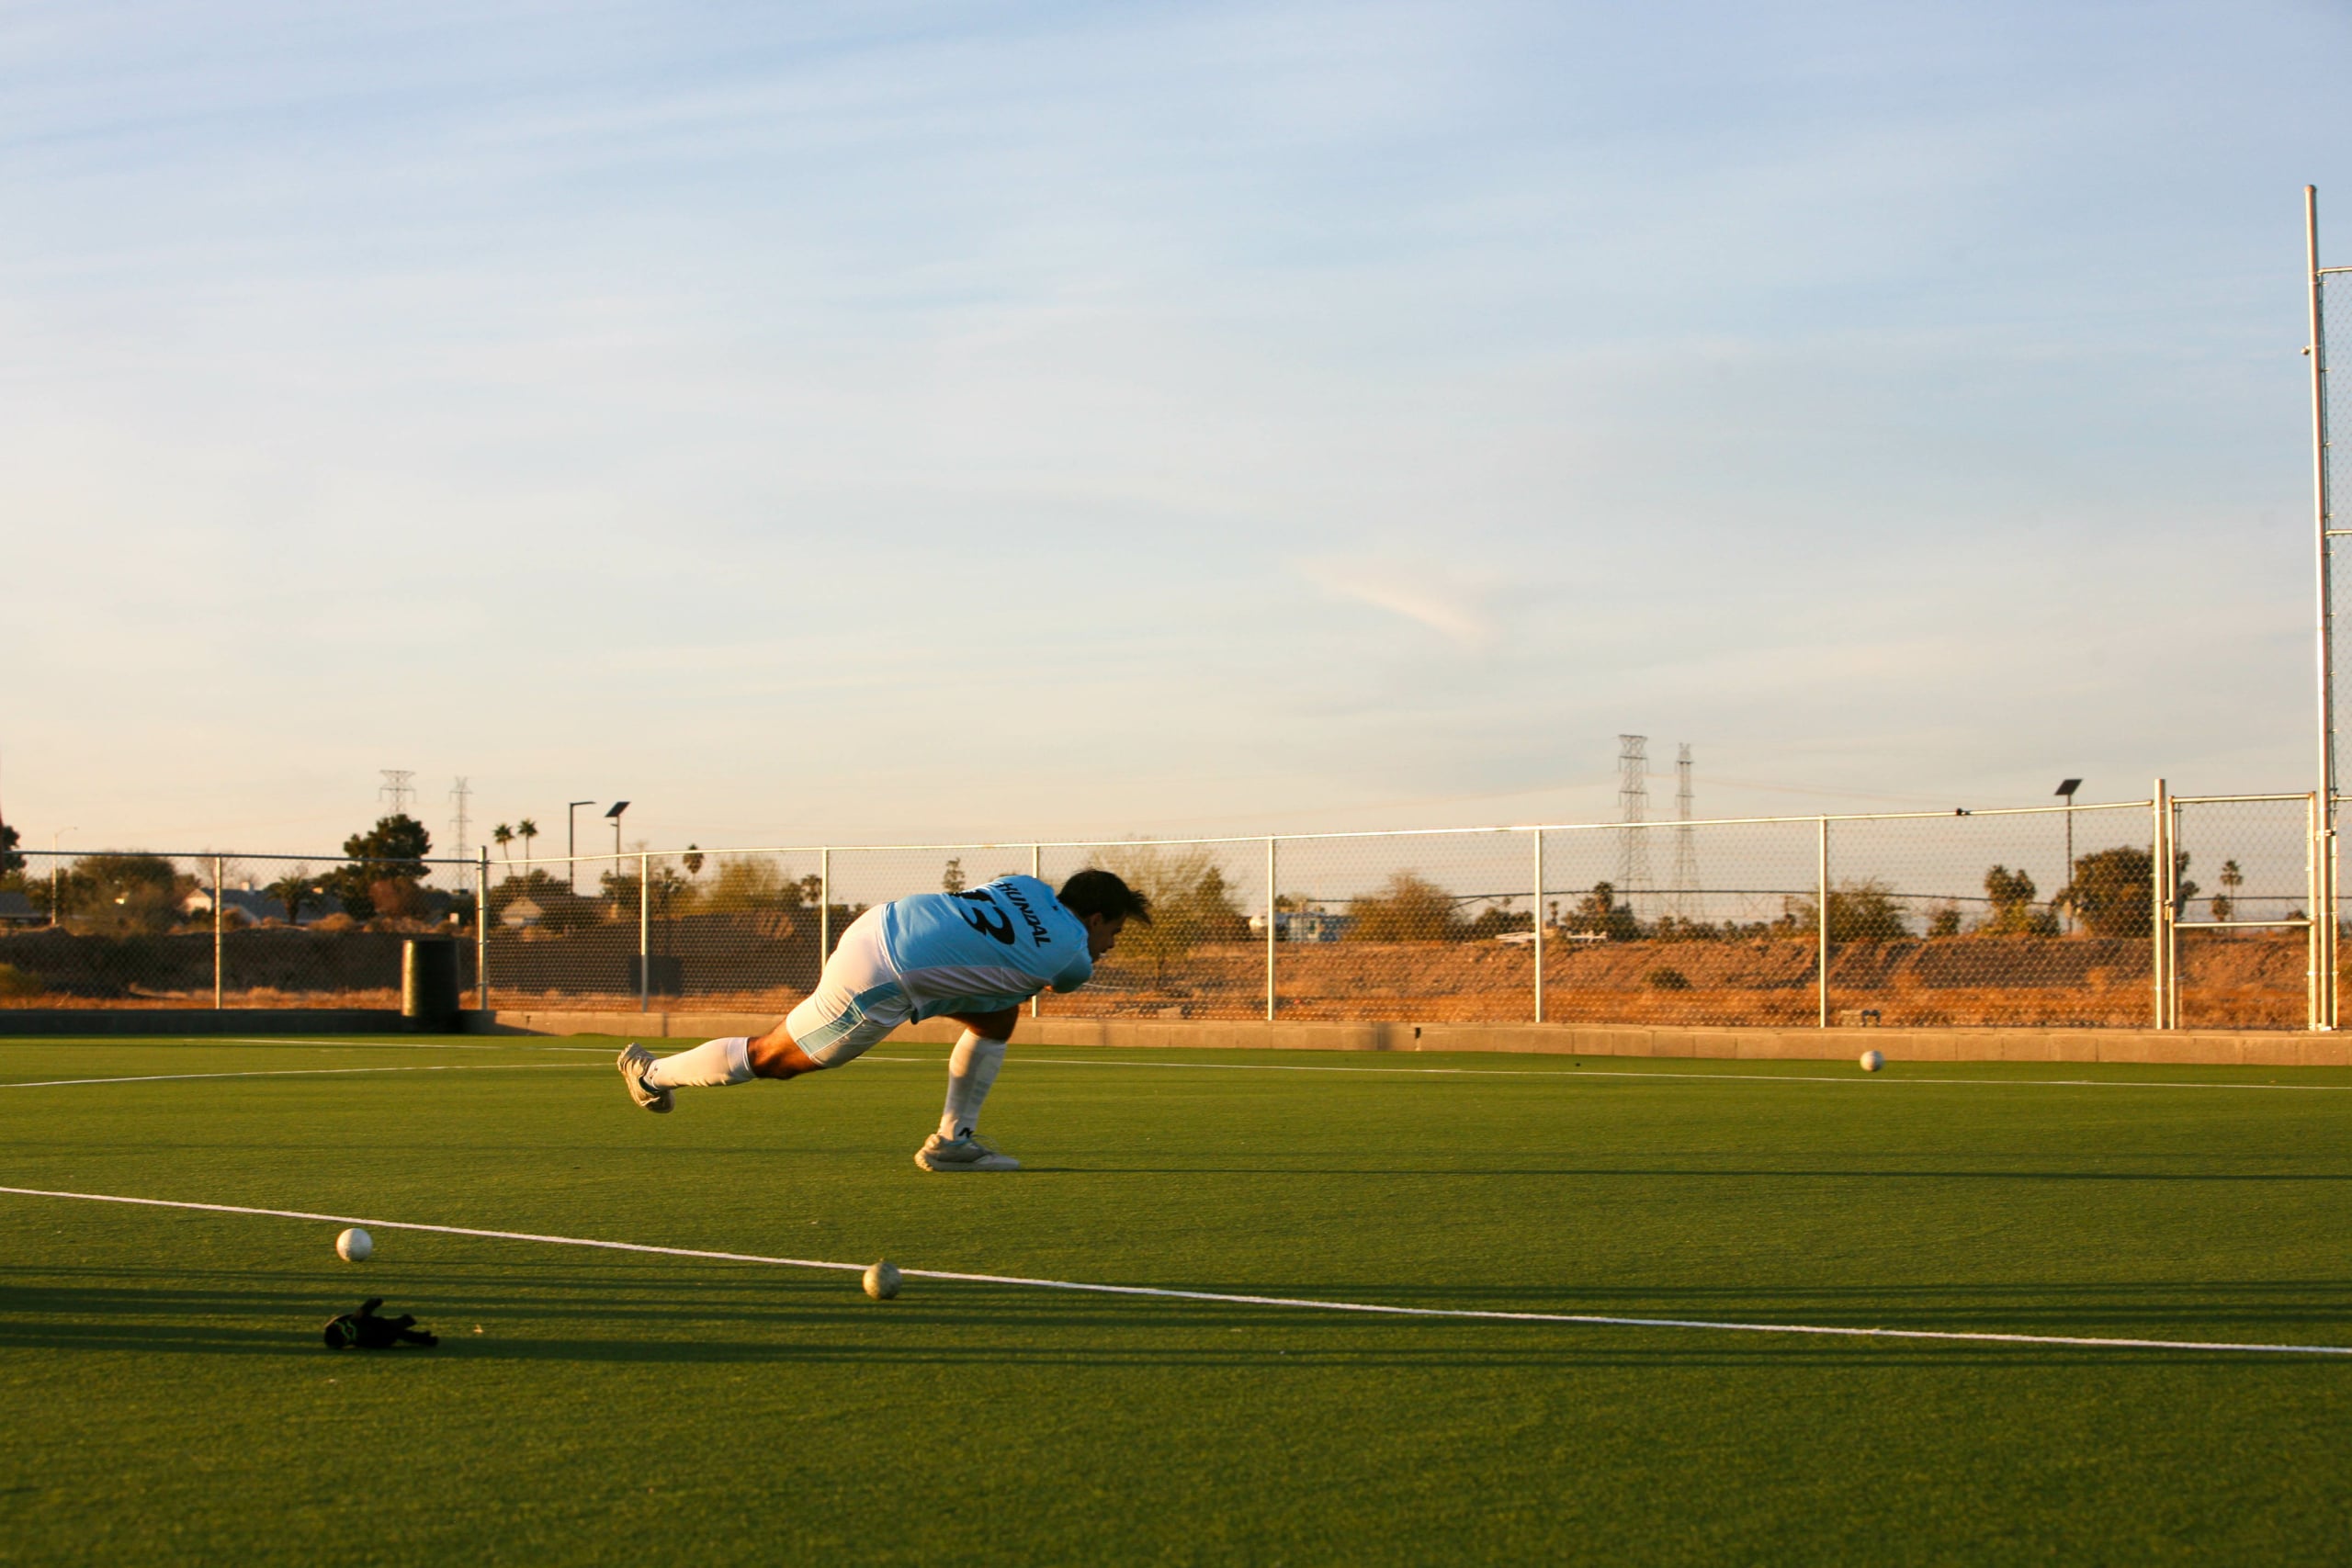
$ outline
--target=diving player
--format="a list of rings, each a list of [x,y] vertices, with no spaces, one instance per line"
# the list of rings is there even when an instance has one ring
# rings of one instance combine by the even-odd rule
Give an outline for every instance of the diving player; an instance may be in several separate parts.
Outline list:
[[[916,895],[868,909],[845,929],[811,994],[764,1036],[718,1038],[660,1059],[635,1043],[623,1049],[616,1064],[634,1101],[650,1111],[669,1112],[678,1088],[739,1085],[755,1077],[786,1078],[842,1065],[869,1050],[901,1022],[946,1016],[966,1026],[949,1058],[949,1085],[939,1127],[914,1157],[920,1168],[935,1172],[1013,1170],[1020,1165],[975,1135],[979,1111],[1002,1062],[1021,1006],[1043,989],[1071,992],[1091,977],[1094,961],[1111,953],[1126,921],[1150,922],[1148,901],[1110,871],[1088,868],[1072,875],[1057,894],[1036,878],[1014,874],[964,892]]]

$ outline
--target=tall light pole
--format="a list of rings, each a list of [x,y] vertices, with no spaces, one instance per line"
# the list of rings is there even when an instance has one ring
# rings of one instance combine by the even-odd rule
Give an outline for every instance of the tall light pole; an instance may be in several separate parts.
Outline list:
[[[2075,858],[2073,854],[2073,818],[2074,798],[2083,781],[2077,777],[2063,779],[2054,794],[2064,802],[2065,850],[2064,874],[2068,886],[2075,876]],[[2066,927],[2070,931],[2073,928],[2072,908],[2070,904]]]
[[[622,852],[621,817],[630,804],[627,799],[614,804],[604,815],[612,822],[615,833],[616,870]]]
[[[2335,960],[2339,911],[2335,896],[2338,779],[2333,649],[2332,540],[2352,531],[2334,526],[2324,297],[2327,277],[2352,273],[2352,268],[2321,266],[2318,243],[2315,186],[2303,187],[2310,340],[2303,352],[2309,356],[2316,558],[2318,728],[2316,843],[2312,847],[2313,919],[2318,922],[2313,954],[2312,1028],[2332,1031],[2336,1025]]]
[[[567,816],[567,878],[569,890],[576,897],[576,810],[579,806],[594,804],[593,800],[568,802]]]

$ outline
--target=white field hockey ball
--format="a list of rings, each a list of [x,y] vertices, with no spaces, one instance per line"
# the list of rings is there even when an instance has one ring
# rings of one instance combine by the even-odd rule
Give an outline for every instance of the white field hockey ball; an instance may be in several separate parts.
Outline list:
[[[350,1228],[340,1233],[335,1241],[335,1251],[340,1258],[348,1262],[363,1262],[371,1256],[373,1248],[372,1238],[365,1229]]]
[[[886,1259],[870,1266],[864,1273],[863,1283],[865,1293],[876,1300],[888,1300],[895,1298],[899,1292],[901,1280],[900,1270],[892,1263]]]
[[[1885,1059],[1880,1050],[1871,1049],[1862,1053],[1859,1059],[1860,1066],[1866,1072],[1876,1073],[1883,1066]]]

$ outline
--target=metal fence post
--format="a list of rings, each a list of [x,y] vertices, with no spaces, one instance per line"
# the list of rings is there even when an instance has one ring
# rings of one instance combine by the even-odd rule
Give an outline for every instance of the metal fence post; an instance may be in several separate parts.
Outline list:
[[[1540,827],[1532,830],[1533,847],[1533,901],[1532,917],[1533,969],[1533,1020],[1539,1023],[1545,1021],[1544,908],[1544,832]]]
[[[650,1010],[650,855],[640,852],[639,946],[639,1009],[641,1015]]]
[[[2319,863],[2319,896],[2312,901],[2312,918],[2319,927],[2319,1021],[2311,1026],[2317,1030],[2333,1030],[2338,1023],[2338,997],[2335,993],[2335,944],[2338,941],[2335,920],[2335,819],[2323,798],[2319,805],[2319,842],[2313,857]]]
[[[1277,929],[1277,840],[1270,835],[1266,840],[1267,919],[1266,934],[1265,1016],[1268,1021],[1274,1021],[1277,1011],[1277,983],[1276,953]]]
[[[222,858],[215,855],[212,863],[213,897],[213,1009],[220,1011],[224,1006],[223,958],[224,901]]]
[[[2181,1027],[2182,994],[2180,947],[2180,922],[2184,914],[2180,902],[2179,844],[2182,807],[2177,800],[2174,800],[2168,818],[2164,885],[2165,889],[2167,1015],[2165,1028],[2176,1031]]]
[[[487,894],[489,871],[486,847],[480,850],[477,869],[476,944],[477,948],[477,1010],[486,1015],[489,1011],[488,934],[490,919]]]
[[[2310,392],[2313,471],[2318,744],[2316,874],[2311,916],[2324,928],[2314,945],[2316,966],[2313,1028],[2332,1030],[2337,1022],[2335,955],[2337,942],[2335,829],[2338,805],[2331,540],[2343,532],[2333,527],[2324,282],[2318,244],[2315,186],[2304,189],[2309,326]],[[2342,269],[2324,269],[2340,277]]]
[[[2152,922],[2153,1029],[2166,1030],[2170,1017],[2171,977],[2167,972],[2171,951],[2172,893],[2173,889],[2171,838],[2172,807],[2166,780],[2155,779],[2152,805]]]
[[[2312,791],[2307,797],[2306,833],[2306,908],[2310,917],[2306,929],[2307,947],[2306,1028],[2314,1031],[2323,1029],[2322,958],[2321,947],[2322,907],[2320,897],[2319,854],[2320,840],[2320,795]]]
[[[1033,843],[1031,854],[1030,876],[1041,880],[1041,845]],[[1030,1016],[1034,1019],[1040,1017],[1041,992],[1033,995],[1030,1000]]]
[[[1826,815],[1817,818],[1817,864],[1816,871],[1817,926],[1816,936],[1817,967],[1816,993],[1817,1008],[1817,1027],[1825,1029],[1830,1027],[1829,970],[1831,956],[1830,932],[1829,841],[1829,822]]]
[[[2310,942],[2309,1028],[2314,1031],[2332,1031],[2337,1026],[2337,945],[2335,839],[2324,797],[2313,791],[2308,814],[2307,885]]]
[[[819,942],[818,969],[820,976],[830,953],[830,847],[820,848]]]

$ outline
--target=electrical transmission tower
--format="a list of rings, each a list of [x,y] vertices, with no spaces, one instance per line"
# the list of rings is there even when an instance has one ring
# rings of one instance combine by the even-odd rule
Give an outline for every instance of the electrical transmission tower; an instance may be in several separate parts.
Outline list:
[[[469,778],[458,776],[448,795],[453,807],[451,824],[455,858],[461,860],[469,858],[469,808],[470,791]]]
[[[1694,829],[1690,824],[1694,814],[1693,787],[1693,765],[1690,744],[1679,742],[1677,767],[1676,827],[1672,879],[1672,911],[1680,920],[1692,921],[1700,917]]]
[[[406,815],[415,792],[413,784],[413,771],[402,769],[380,769],[383,783],[379,787],[379,800],[388,802],[390,815]]]
[[[1646,736],[1621,734],[1620,769],[1621,784],[1619,794],[1622,821],[1632,825],[1646,821]],[[1617,894],[1629,909],[1634,895],[1651,889],[1647,836],[1641,831],[1628,831],[1620,835]]]

